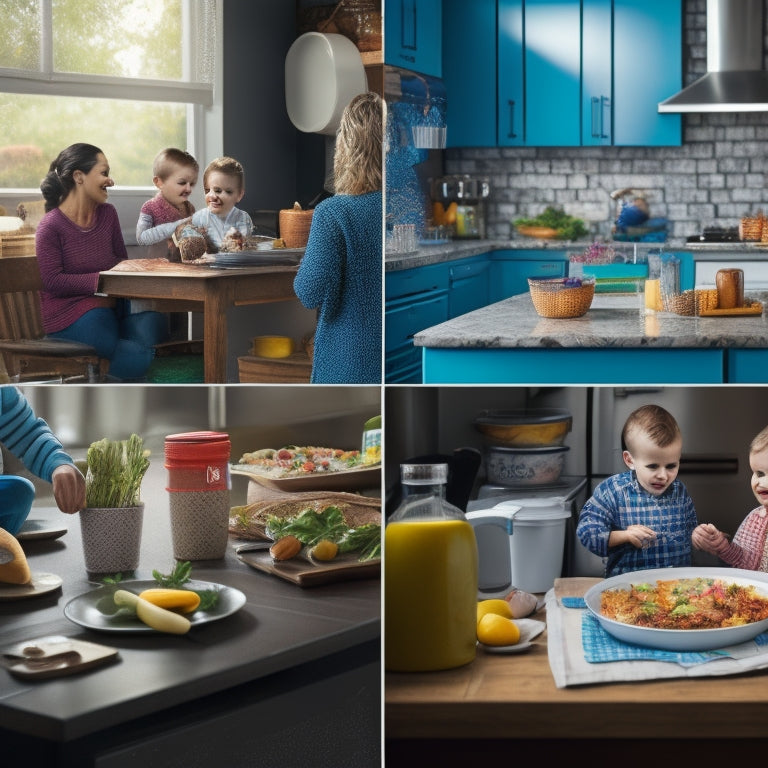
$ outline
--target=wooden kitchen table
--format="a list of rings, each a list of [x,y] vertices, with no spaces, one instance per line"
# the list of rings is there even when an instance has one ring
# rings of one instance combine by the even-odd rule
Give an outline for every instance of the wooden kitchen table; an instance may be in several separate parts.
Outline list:
[[[292,286],[298,267],[297,265],[246,267],[231,269],[213,268],[209,266],[167,262],[155,259],[148,260],[130,259],[101,274],[98,292],[117,298],[140,299],[150,300],[152,307],[160,311],[195,311],[203,313],[204,333],[204,379],[206,383],[227,383],[227,311],[230,307],[293,300],[297,300]]]
[[[624,766],[672,765],[723,765],[753,747],[768,749],[768,671],[735,676],[688,678],[556,688],[549,664],[546,631],[533,641],[534,647],[526,653],[502,655],[478,651],[475,661],[458,669],[427,673],[385,673],[385,755],[388,765],[413,764],[404,760],[442,766],[481,764],[475,760],[493,756],[506,761],[518,759],[523,753],[544,763],[546,757],[573,762],[580,753],[583,759],[602,759]],[[583,595],[596,579],[561,579],[562,594]],[[532,618],[547,619],[544,610]]]

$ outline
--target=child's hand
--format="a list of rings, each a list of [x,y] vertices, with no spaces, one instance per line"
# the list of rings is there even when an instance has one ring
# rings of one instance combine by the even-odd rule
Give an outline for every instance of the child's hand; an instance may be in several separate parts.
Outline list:
[[[65,464],[59,466],[53,471],[52,478],[53,492],[57,505],[62,512],[72,514],[85,507],[86,499],[86,493],[85,480],[82,474],[74,465]]]
[[[701,524],[695,528],[692,534],[692,543],[695,548],[708,552],[710,554],[717,555],[718,553],[727,542],[727,537],[712,524],[711,523]]]
[[[644,549],[654,545],[656,541],[656,533],[652,529],[642,525],[631,525],[625,531],[626,537],[626,541],[633,546],[640,549]]]

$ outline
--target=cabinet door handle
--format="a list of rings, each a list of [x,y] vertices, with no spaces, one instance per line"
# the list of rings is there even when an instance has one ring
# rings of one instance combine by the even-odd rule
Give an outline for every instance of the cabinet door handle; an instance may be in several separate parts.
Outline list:
[[[598,97],[591,97],[591,134],[593,138],[609,138],[604,129],[604,120],[606,108],[610,108],[610,98],[605,96]]]
[[[417,50],[417,5],[416,0],[401,0],[401,13],[400,17],[401,25],[401,47],[406,49]]]
[[[517,138],[517,135],[514,130],[514,118],[515,100],[508,100],[509,110],[509,130],[507,134],[508,138]]]

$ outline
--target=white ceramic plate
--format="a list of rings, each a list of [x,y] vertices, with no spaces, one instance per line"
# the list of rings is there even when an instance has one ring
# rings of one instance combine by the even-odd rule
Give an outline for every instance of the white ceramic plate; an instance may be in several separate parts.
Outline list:
[[[62,578],[54,574],[46,573],[36,573],[32,572],[30,583],[24,585],[0,584],[0,601],[8,601],[17,600],[40,596],[51,592],[59,588],[62,584]]]
[[[628,588],[633,584],[663,580],[694,578],[720,578],[727,582],[756,588],[763,596],[768,597],[768,574],[740,569],[697,567],[641,570],[609,578],[590,588],[584,596],[587,607],[606,632],[619,640],[641,646],[674,651],[694,651],[718,649],[742,643],[752,639],[768,629],[768,619],[744,625],[724,628],[676,630],[633,626],[602,616],[600,612],[601,593],[607,589]]]
[[[34,520],[28,518],[17,533],[16,538],[20,541],[24,541],[44,539],[55,539],[60,537],[67,533],[69,528],[52,524],[48,521],[42,520]]]
[[[379,487],[381,480],[381,464],[331,472],[310,473],[302,476],[278,478],[261,476],[254,471],[252,465],[242,464],[231,466],[231,473],[246,476],[263,486],[283,491],[309,491],[330,490],[341,491],[360,490]]]
[[[83,627],[105,632],[160,633],[145,624],[134,615],[125,611],[112,615],[115,608],[112,593],[118,589],[126,589],[136,593],[159,586],[154,580],[121,582],[114,585],[104,585],[70,600],[64,608],[64,613],[67,618]],[[185,587],[197,590],[219,590],[218,604],[208,611],[199,610],[187,615],[193,627],[222,619],[235,613],[246,603],[246,597],[240,590],[216,583],[192,580],[186,583]]]
[[[521,635],[519,642],[513,645],[497,646],[486,645],[482,643],[478,642],[478,646],[482,648],[485,652],[505,654],[516,653],[522,652],[532,647],[532,640],[542,633],[546,626],[545,622],[540,621],[533,619],[514,619],[520,630]]]

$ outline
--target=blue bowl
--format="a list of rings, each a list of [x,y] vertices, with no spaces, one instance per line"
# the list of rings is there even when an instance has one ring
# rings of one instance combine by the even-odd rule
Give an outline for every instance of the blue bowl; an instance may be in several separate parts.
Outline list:
[[[35,496],[35,489],[33,483],[27,479],[19,476],[9,475],[0,475],[0,527],[15,536],[26,520],[31,509]]]

